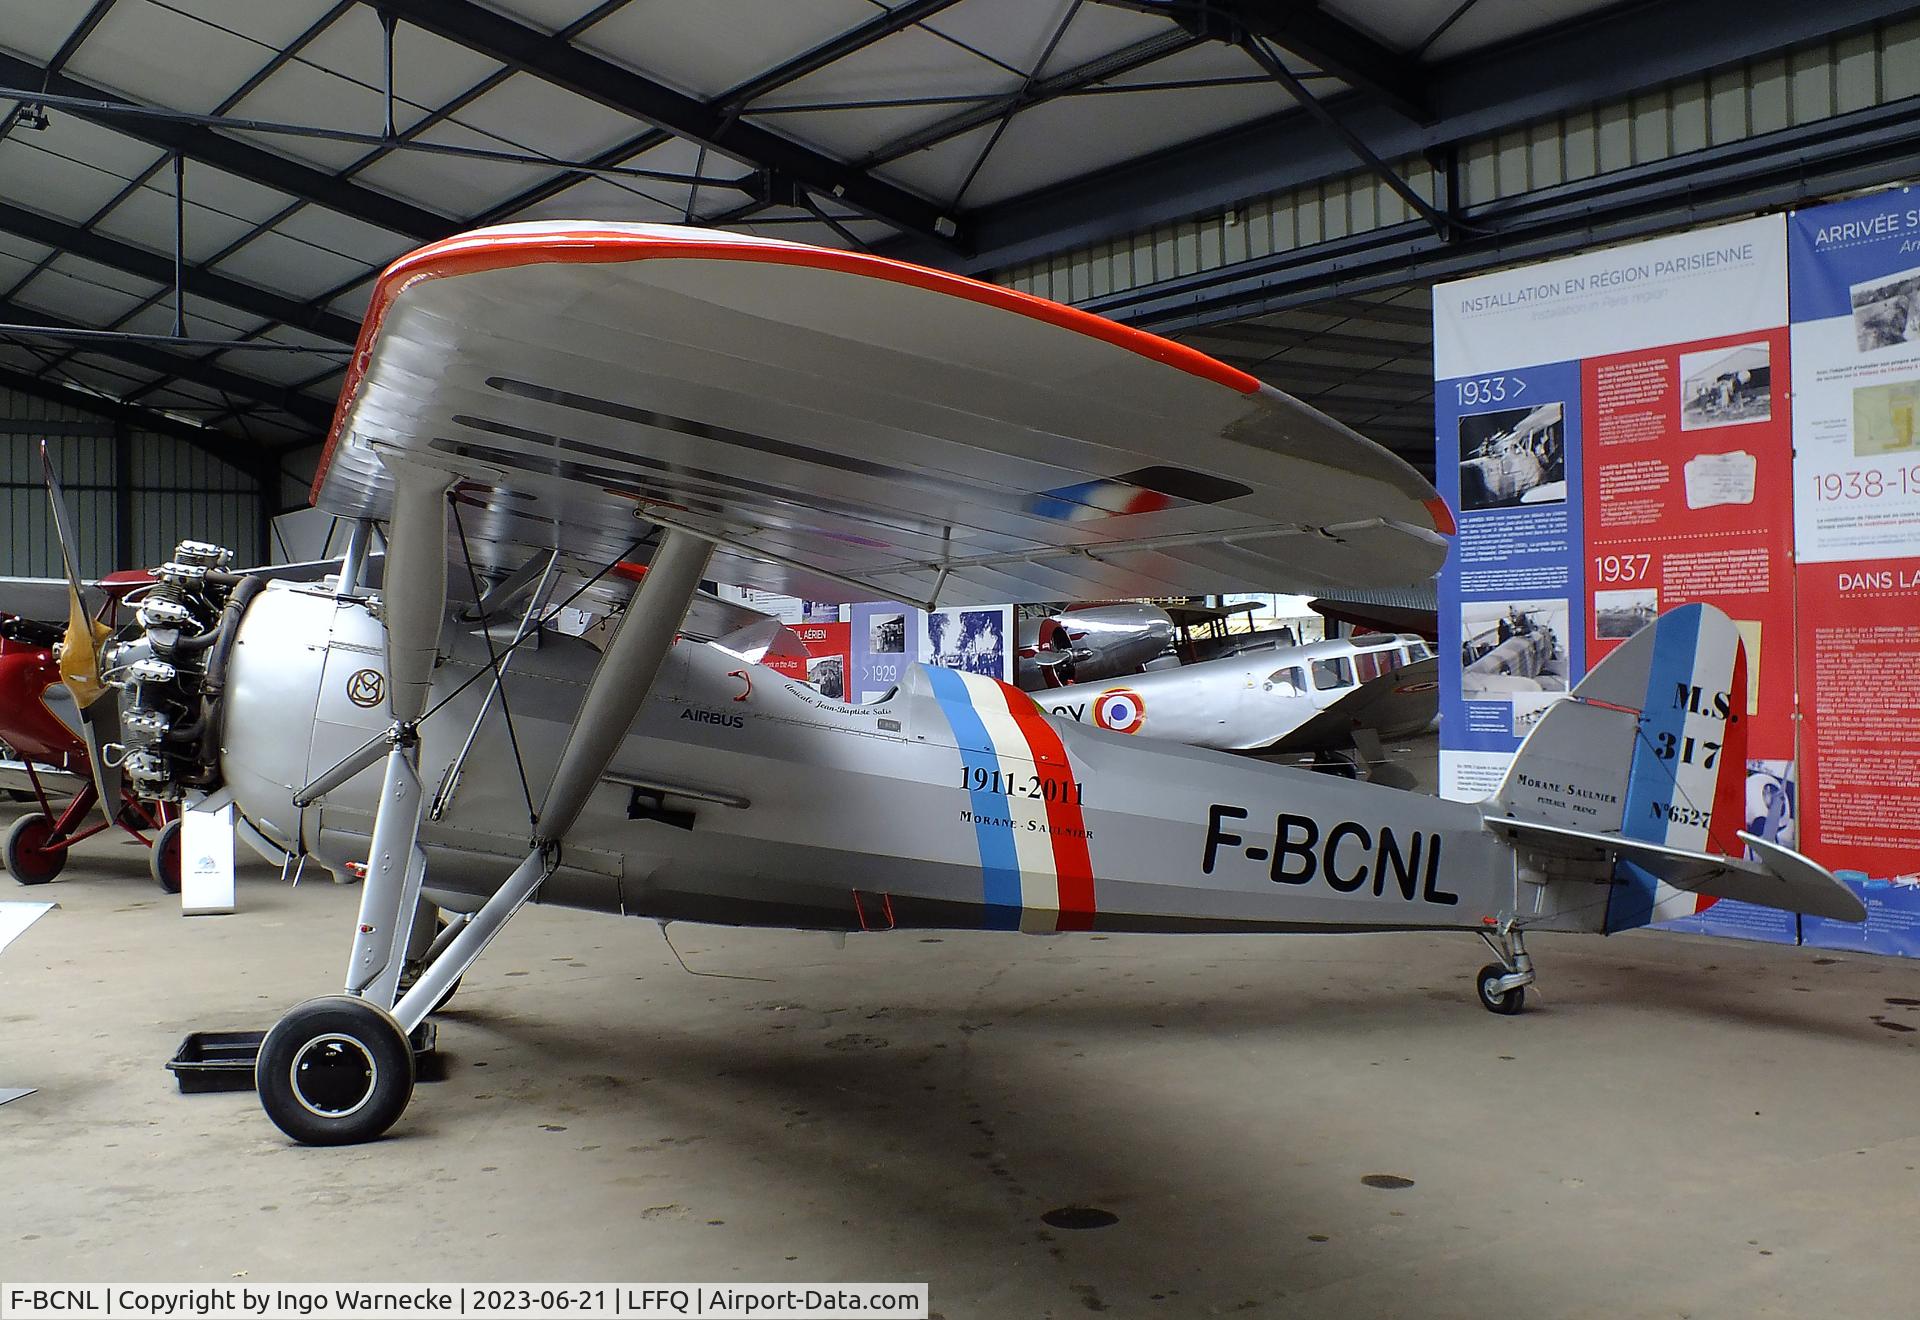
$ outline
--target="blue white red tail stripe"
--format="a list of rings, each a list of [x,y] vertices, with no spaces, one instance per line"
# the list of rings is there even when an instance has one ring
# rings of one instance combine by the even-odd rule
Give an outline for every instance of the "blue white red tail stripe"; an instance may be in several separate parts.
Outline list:
[[[1745,771],[1746,668],[1738,631],[1731,622],[1715,614],[1713,626],[1702,628],[1708,614],[1698,605],[1674,610],[1657,619],[1625,801],[1622,833],[1632,838],[1681,849],[1739,855],[1727,823],[1740,816],[1739,794]],[[1608,907],[1607,930],[1622,930],[1703,910],[1716,900],[1665,885],[1639,867],[1623,862]]]

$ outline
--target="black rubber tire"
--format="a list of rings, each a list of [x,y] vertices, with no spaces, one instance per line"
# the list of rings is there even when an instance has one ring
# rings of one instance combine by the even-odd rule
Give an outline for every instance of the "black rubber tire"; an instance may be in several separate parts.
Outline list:
[[[268,1033],[257,1056],[255,1083],[264,1111],[279,1129],[298,1143],[321,1146],[354,1144],[373,1140],[387,1131],[408,1106],[415,1082],[414,1057],[406,1035],[392,1015],[363,999],[342,995],[311,999],[290,1010]]]
[[[1516,987],[1502,994],[1495,992],[1494,988],[1500,979],[1508,974],[1507,969],[1499,964],[1489,964],[1480,969],[1476,977],[1476,990],[1481,1003],[1488,1011],[1501,1015],[1516,1015],[1523,1010],[1525,999],[1525,987]]]
[[[178,894],[181,889],[181,822],[177,818],[162,826],[155,838],[148,857],[150,876],[161,889],[170,894]]]
[[[20,816],[9,829],[4,840],[3,855],[6,869],[22,885],[37,885],[49,882],[61,872],[67,860],[67,850],[63,848],[46,848],[46,842],[54,834],[54,823],[45,813],[35,812]]]

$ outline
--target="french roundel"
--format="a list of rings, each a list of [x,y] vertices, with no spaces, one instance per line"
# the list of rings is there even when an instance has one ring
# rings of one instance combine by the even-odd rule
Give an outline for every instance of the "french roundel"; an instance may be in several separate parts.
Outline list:
[[[1096,724],[1101,728],[1122,733],[1133,733],[1139,729],[1144,719],[1145,709],[1143,699],[1129,688],[1115,688],[1102,693],[1094,704],[1093,711]]]

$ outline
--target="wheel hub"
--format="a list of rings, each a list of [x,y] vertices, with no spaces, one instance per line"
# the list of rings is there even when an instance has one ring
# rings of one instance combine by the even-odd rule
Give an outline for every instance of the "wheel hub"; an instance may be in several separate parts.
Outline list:
[[[334,1033],[316,1037],[300,1047],[289,1067],[289,1081],[295,1100],[310,1112],[322,1118],[337,1119],[355,1114],[370,1101],[379,1081],[379,1069],[370,1050],[360,1041],[348,1035]]]

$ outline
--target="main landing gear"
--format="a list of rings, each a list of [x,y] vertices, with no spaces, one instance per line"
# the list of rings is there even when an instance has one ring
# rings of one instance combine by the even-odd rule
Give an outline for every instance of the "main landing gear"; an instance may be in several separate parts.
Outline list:
[[[1480,1002],[1488,1011],[1502,1015],[1516,1015],[1522,1011],[1525,1003],[1525,988],[1535,980],[1535,971],[1530,957],[1525,950],[1523,932],[1508,917],[1491,930],[1477,931],[1501,961],[1484,967],[1476,974],[1476,987]]]
[[[418,722],[424,715],[439,624],[445,611],[443,483],[399,467],[386,571],[389,703],[394,719],[344,994],[311,1000],[290,1011],[267,1035],[256,1062],[256,1087],[266,1115],[286,1135],[306,1144],[339,1145],[375,1139],[398,1119],[411,1098],[415,1078],[408,1036],[453,992],[464,972],[560,863],[561,847],[650,690],[705,568],[710,547],[691,536],[663,529],[647,571],[594,670],[539,811],[527,855],[475,913],[443,929],[420,956],[417,978],[402,990],[428,861],[418,839],[425,800],[420,779]],[[331,771],[318,782],[344,782]]]

